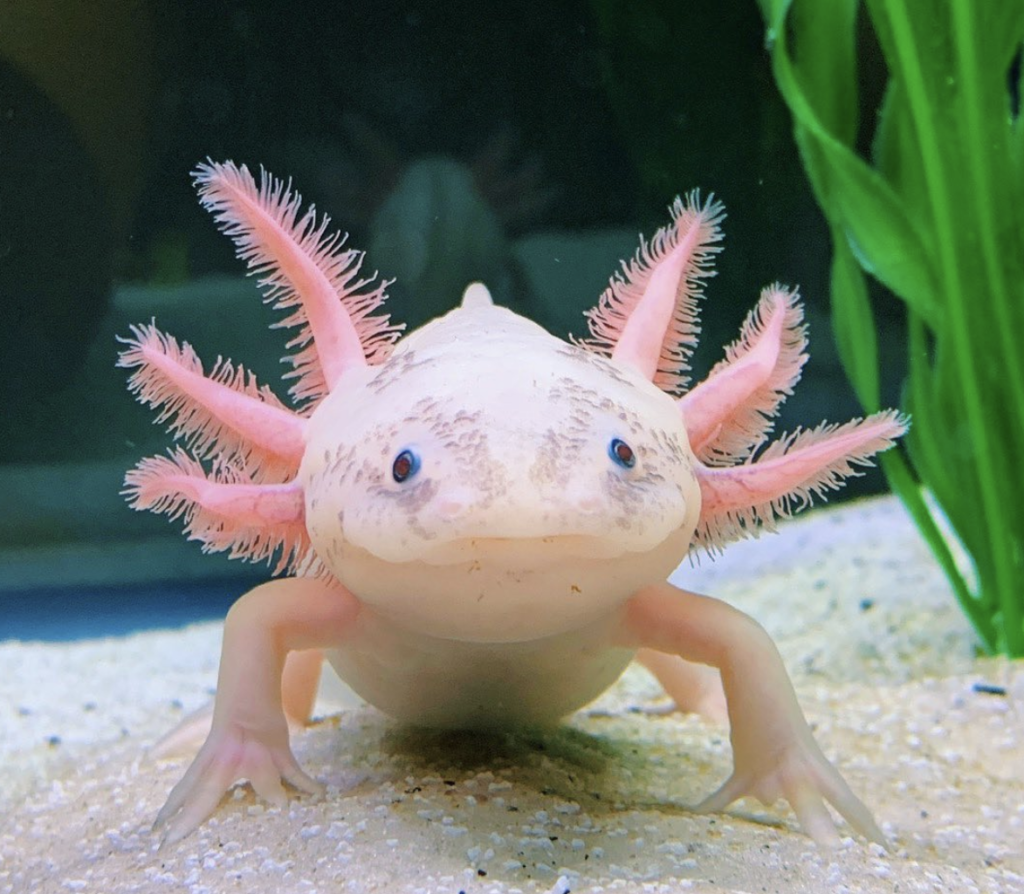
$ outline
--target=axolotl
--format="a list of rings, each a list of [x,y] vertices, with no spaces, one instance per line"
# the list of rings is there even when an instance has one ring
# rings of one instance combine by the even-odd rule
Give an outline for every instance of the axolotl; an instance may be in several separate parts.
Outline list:
[[[359,274],[363,258],[287,185],[262,171],[259,185],[245,166],[207,162],[193,172],[199,195],[260,281],[265,300],[288,313],[279,325],[292,328],[290,407],[242,367],[222,359],[206,372],[194,350],[150,325],[135,326],[119,363],[134,370],[129,385],[180,441],[170,455],[143,459],[125,478],[131,505],[183,518],[187,534],[208,549],[273,563],[278,576],[242,596],[227,613],[217,689],[207,739],[156,819],[166,842],[181,839],[215,811],[226,791],[243,778],[268,802],[285,803],[284,782],[308,794],[323,788],[300,768],[290,748],[289,721],[308,721],[323,659],[368,703],[409,724],[467,729],[556,722],[609,688],[636,656],[651,669],[680,708],[728,719],[734,766],[731,777],[694,809],[719,812],[741,796],[788,800],[804,830],[821,843],[840,838],[826,801],[868,840],[885,840],[871,813],[821,752],[799,706],[779,653],[761,625],[728,604],[665,582],[692,549],[714,552],[833,489],[905,431],[907,419],[894,411],[767,440],[778,407],[800,376],[807,344],[798,292],[778,285],[766,288],[724,358],[699,385],[688,387],[688,359],[698,337],[698,303],[721,239],[722,205],[692,193],[671,205],[671,221],[622,266],[587,317],[590,336],[567,342],[492,300],[484,284],[469,283],[458,307],[407,335],[382,311],[387,283]]]

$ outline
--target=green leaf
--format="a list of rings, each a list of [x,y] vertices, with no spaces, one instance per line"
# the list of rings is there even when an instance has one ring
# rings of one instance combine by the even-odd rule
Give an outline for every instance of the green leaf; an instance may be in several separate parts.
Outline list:
[[[832,324],[841,361],[860,401],[867,412],[874,413],[880,409],[879,362],[876,330],[864,275],[846,244],[833,236],[834,251],[831,272]]]
[[[917,219],[926,219],[930,212],[930,205],[919,157],[920,152],[909,114],[906,94],[901,81],[889,80],[878,116],[878,122],[872,146],[872,157],[879,171],[906,205],[909,214]]]
[[[800,41],[799,82],[809,103],[815,110],[823,126],[844,144],[852,145],[857,135],[859,112],[857,89],[856,24],[860,0],[830,0],[826,2],[796,4],[791,11],[793,32],[800,35],[814,35],[814,39]]]
[[[853,59],[856,4],[849,0],[761,0],[772,36],[773,71],[793,117],[794,132],[810,182],[831,226],[835,248],[832,271],[834,324],[842,362],[866,407],[878,405],[878,352],[864,272],[874,276],[904,300],[908,310],[908,384],[904,397],[914,421],[906,442],[916,475],[935,500],[927,501],[899,452],[884,455],[882,465],[946,573],[961,604],[986,646],[1024,656],[1024,483],[1019,467],[1024,451],[1024,215],[1024,119],[1010,99],[1024,88],[1024,71],[1013,85],[1008,78],[1024,44],[1024,2],[1011,0],[865,0],[889,76],[873,144],[874,169],[855,153],[857,79]],[[961,546],[969,552],[971,568],[960,568],[953,555]]]
[[[786,16],[791,3],[782,0],[772,5],[773,69],[778,85],[794,116],[799,145],[807,168],[816,172],[811,178],[818,199],[831,220],[838,224],[864,269],[888,287],[935,328],[940,324],[941,310],[936,298],[939,291],[933,272],[935,264],[925,240],[916,223],[908,216],[900,199],[884,179],[827,129],[803,90],[789,55]],[[803,45],[822,36],[796,30],[801,23],[798,19],[794,24],[794,40]]]

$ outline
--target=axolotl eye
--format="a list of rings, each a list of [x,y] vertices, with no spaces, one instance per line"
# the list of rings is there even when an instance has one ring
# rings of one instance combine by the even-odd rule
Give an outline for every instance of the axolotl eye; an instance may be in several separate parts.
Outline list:
[[[398,483],[402,483],[411,478],[420,470],[421,462],[419,455],[411,449],[405,448],[397,454],[393,462],[392,469],[392,475],[394,480]]]
[[[609,444],[608,451],[609,455],[613,462],[625,469],[632,469],[636,463],[636,456],[634,451],[626,442],[621,439],[616,437],[611,440]]]

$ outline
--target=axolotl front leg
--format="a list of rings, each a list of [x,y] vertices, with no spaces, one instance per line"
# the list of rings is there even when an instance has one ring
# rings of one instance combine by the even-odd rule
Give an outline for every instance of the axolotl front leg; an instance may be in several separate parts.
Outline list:
[[[343,644],[351,632],[360,608],[357,599],[337,583],[296,577],[269,581],[246,594],[232,607],[226,619],[216,698],[209,736],[186,773],[171,792],[153,827],[162,830],[164,844],[180,840],[213,813],[225,792],[239,779],[248,779],[256,793],[273,804],[284,804],[285,796],[282,780],[307,793],[318,794],[323,788],[300,768],[290,749],[288,723],[282,702],[282,675],[288,653]]]
[[[782,797],[791,804],[804,830],[819,843],[835,844],[839,837],[824,801],[830,802],[858,833],[883,845],[886,839],[868,810],[821,751],[803,715],[780,655],[767,633],[753,619],[720,600],[682,590],[667,583],[646,588],[632,598],[625,609],[622,645],[651,649],[719,669],[727,702],[734,763],[733,773],[725,783],[695,808],[699,812],[718,812],[740,797],[750,794],[769,806]]]

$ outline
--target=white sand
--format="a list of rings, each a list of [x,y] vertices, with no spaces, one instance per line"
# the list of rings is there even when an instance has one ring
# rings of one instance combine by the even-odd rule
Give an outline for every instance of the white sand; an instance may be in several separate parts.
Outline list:
[[[679,571],[678,582],[731,600],[759,618],[777,638],[820,742],[871,807],[894,844],[890,853],[849,838],[837,852],[818,848],[796,830],[789,812],[743,801],[726,815],[692,816],[684,810],[724,779],[729,766],[728,742],[722,732],[693,717],[637,711],[664,703],[650,677],[635,668],[602,699],[550,734],[485,738],[408,732],[365,706],[332,713],[294,741],[295,752],[307,769],[330,785],[325,799],[296,798],[286,810],[265,808],[241,787],[197,833],[160,852],[148,826],[188,759],[154,763],[144,757],[145,746],[208,696],[216,676],[218,625],[59,646],[21,643],[0,644],[0,811],[0,892],[406,892],[720,891],[779,892],[1024,892],[1024,664],[974,658],[972,637],[941,576],[897,503],[887,499],[814,515],[774,537],[732,547],[724,559]],[[1002,686],[1005,696],[976,692],[976,682]]]

